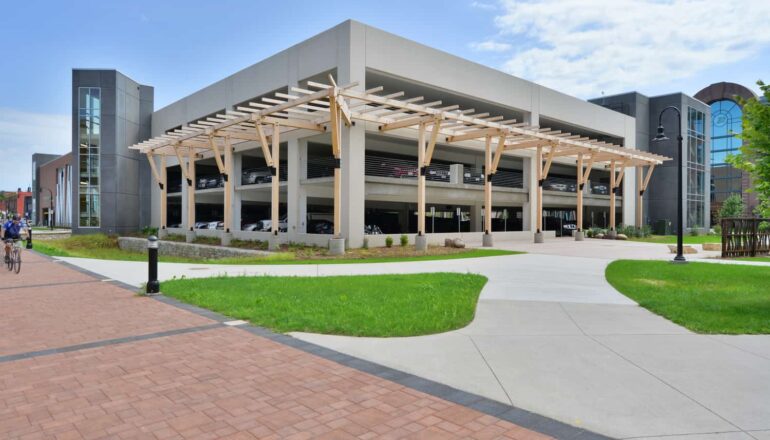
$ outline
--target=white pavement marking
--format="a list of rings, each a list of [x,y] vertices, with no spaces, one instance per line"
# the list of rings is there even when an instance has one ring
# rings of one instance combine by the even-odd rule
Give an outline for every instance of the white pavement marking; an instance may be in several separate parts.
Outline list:
[[[231,326],[239,326],[248,324],[248,322],[243,320],[234,320],[232,321],[227,321],[223,323],[224,325]]]
[[[160,263],[159,279],[211,277],[218,275],[278,275],[313,276],[437,272],[480,273],[489,279],[482,292],[474,321],[463,329],[442,334],[407,338],[366,338],[296,333],[295,337],[459,388],[615,437],[722,440],[749,439],[748,430],[753,438],[770,440],[770,335],[735,336],[697,335],[642,308],[613,289],[605,280],[604,269],[615,259],[672,259],[666,245],[591,239],[578,243],[568,239],[552,239],[541,245],[517,242],[502,242],[496,247],[530,252],[524,255],[457,260],[372,264],[225,266]],[[141,285],[146,279],[146,263],[61,258],[70,263],[132,285]],[[716,256],[718,252],[700,252],[687,259],[726,264],[768,265],[760,263],[702,260]]]

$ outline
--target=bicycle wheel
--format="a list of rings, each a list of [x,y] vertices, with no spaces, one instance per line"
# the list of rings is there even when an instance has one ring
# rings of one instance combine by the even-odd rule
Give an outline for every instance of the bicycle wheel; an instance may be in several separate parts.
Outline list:
[[[20,271],[21,265],[21,251],[18,249],[14,249],[14,256],[15,272],[17,275]]]
[[[11,250],[9,254],[9,259],[7,265],[7,267],[9,271],[13,271],[14,270],[15,262],[13,254],[13,250]]]

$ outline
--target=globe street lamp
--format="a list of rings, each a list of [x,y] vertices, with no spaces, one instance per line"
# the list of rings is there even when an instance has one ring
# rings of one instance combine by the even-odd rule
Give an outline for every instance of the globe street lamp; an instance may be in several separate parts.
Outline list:
[[[677,112],[678,130],[677,140],[678,142],[678,167],[677,212],[677,254],[672,262],[677,263],[686,263],[686,259],[683,254],[683,170],[683,158],[682,143],[683,139],[681,130],[682,122],[681,124],[682,115],[679,109],[675,106],[668,106],[661,111],[659,118],[658,134],[653,139],[654,143],[670,139],[664,134],[664,127],[662,123],[663,114],[668,110],[673,110]]]

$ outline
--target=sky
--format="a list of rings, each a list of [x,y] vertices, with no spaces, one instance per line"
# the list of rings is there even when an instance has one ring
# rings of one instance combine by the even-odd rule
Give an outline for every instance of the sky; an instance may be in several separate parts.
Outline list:
[[[31,153],[63,153],[70,150],[71,69],[76,68],[115,68],[138,82],[155,87],[155,107],[159,108],[350,18],[451,53],[584,99],[634,90],[652,96],[680,91],[691,94],[712,83],[723,81],[739,82],[757,92],[756,80],[770,81],[770,0],[462,0],[318,1],[200,0],[31,1],[4,3],[0,23],[0,143],[0,189],[8,190],[31,185]]]

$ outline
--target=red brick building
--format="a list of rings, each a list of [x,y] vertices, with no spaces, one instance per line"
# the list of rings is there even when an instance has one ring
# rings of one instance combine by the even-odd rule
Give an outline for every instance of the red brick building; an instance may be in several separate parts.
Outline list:
[[[32,193],[28,187],[28,191],[22,191],[20,187],[17,191],[0,191],[0,211],[8,216],[8,215],[19,214],[23,216],[30,216],[32,209]]]

